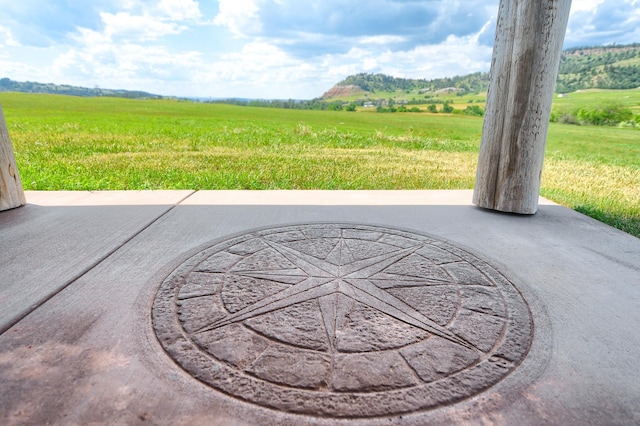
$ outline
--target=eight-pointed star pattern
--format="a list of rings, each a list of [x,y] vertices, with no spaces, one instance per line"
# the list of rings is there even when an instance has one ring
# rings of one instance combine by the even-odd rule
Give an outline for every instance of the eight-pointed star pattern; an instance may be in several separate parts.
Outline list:
[[[152,310],[155,332],[166,351],[191,375],[219,390],[253,403],[290,412],[335,417],[365,417],[403,413],[446,405],[477,394],[504,378],[526,356],[532,336],[532,322],[526,302],[512,284],[487,264],[457,247],[420,234],[382,227],[341,224],[311,224],[257,230],[216,243],[183,263],[161,285]]]

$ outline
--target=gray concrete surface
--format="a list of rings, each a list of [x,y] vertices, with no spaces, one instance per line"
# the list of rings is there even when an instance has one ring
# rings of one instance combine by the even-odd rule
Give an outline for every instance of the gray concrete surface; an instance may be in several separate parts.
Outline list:
[[[0,218],[0,231],[1,239],[0,264],[2,268],[0,291],[0,303],[3,307],[0,313],[0,331],[4,331],[18,320],[103,260],[132,237],[193,192],[190,191],[143,192],[113,192],[100,193],[82,192],[29,192],[29,206],[4,212]]]
[[[271,191],[263,192],[205,191],[195,192],[69,193],[27,193],[28,206],[0,214],[0,325],[0,424],[451,424],[640,424],[640,331],[640,240],[565,208],[543,200],[536,216],[517,216],[486,211],[470,205],[471,191]],[[160,284],[180,264],[215,241],[256,228],[316,222],[342,222],[404,229],[426,234],[476,255],[510,280],[527,300],[534,323],[534,337],[527,357],[510,375],[480,394],[457,403],[430,410],[380,418],[331,418],[290,414],[245,402],[220,392],[192,377],[167,355],[154,333],[150,311]]]

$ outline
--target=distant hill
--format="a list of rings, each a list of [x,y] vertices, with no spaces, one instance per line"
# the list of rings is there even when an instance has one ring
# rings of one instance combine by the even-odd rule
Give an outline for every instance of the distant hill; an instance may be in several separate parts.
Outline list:
[[[557,93],[566,93],[593,88],[608,89],[630,89],[640,87],[640,43],[629,45],[617,46],[577,48],[564,51],[561,59],[556,89]]]
[[[593,88],[610,89],[626,89],[640,87],[640,43],[630,45],[585,47],[565,50],[562,55],[556,89],[557,93],[566,93]],[[417,97],[429,97],[443,92],[463,94],[474,93],[483,93],[487,91],[489,82],[489,73],[479,72],[463,76],[428,80],[399,78],[381,74],[362,73],[350,76],[337,84],[322,96],[323,100],[337,99],[362,94],[367,95],[397,93],[408,100]]]
[[[336,85],[322,96],[323,99],[363,93],[375,94],[381,92],[402,92],[411,96],[442,92],[458,92],[464,94],[474,92],[484,92],[488,89],[489,74],[478,72],[470,75],[430,80],[422,79],[411,79],[399,78],[381,74],[374,74],[362,73],[348,77]]]
[[[2,78],[0,81],[0,92],[19,92],[30,93],[53,94],[67,95],[87,97],[117,97],[135,99],[157,99],[162,98],[162,96],[140,91],[133,91],[95,88],[94,89],[67,85],[59,85],[51,83],[23,82],[14,81],[8,78]]]

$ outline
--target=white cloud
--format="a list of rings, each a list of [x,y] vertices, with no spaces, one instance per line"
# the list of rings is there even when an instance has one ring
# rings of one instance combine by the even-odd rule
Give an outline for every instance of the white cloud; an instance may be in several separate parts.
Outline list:
[[[70,77],[89,85],[99,83],[101,87],[121,88],[157,92],[158,86],[166,83],[165,90],[171,90],[171,82],[189,81],[193,69],[201,66],[201,54],[197,52],[172,53],[162,46],[144,46],[133,44],[115,45],[107,43],[97,43],[77,49],[72,49],[59,56],[54,62],[51,70],[54,75]],[[174,94],[170,91],[162,93]]]
[[[214,19],[214,24],[226,27],[237,36],[245,36],[249,33],[258,33],[261,29],[261,25],[258,18],[259,6],[262,0],[219,0],[219,12]]]
[[[579,6],[571,15],[565,40],[565,45],[572,47],[579,46],[609,44],[613,43],[626,44],[640,41],[640,0],[591,0],[588,4]]]
[[[330,66],[347,72],[343,77],[356,72],[378,72],[404,78],[424,78],[429,79],[447,76],[460,75],[481,71],[489,71],[492,49],[493,48],[477,44],[477,36],[465,37],[450,36],[444,43],[436,45],[422,45],[406,51],[396,51],[388,50],[380,54],[363,49],[353,49],[345,55],[334,56],[328,59]]]
[[[571,14],[579,12],[595,12],[597,8],[604,0],[578,0],[572,2],[571,9]]]
[[[19,44],[15,39],[10,29],[0,25],[0,47],[4,45],[5,46],[9,46],[14,47],[19,46]]]
[[[116,4],[116,8],[119,10],[123,9],[126,10],[133,10],[140,9],[143,5],[143,3],[139,0],[118,0]]]
[[[247,44],[241,51],[223,55],[217,60],[207,64],[201,64],[192,81],[200,82],[202,86],[209,88],[208,96],[236,96],[255,97],[257,93],[261,92],[263,97],[301,97],[295,94],[299,89],[298,85],[315,72],[313,65],[293,58],[277,47],[263,42],[258,41]],[[231,84],[233,93],[229,91]]]
[[[353,46],[359,44],[375,45],[382,49],[389,48],[405,50],[419,45],[440,43],[451,33],[461,37],[476,33],[495,13],[498,4],[487,6],[484,0],[453,1],[449,0],[414,1],[398,0],[372,0],[357,3],[340,0],[305,1],[295,0],[219,0],[219,11],[214,20],[217,25],[226,28],[236,36],[265,40],[280,47],[294,55],[308,59],[330,53],[345,53]]]
[[[158,18],[149,16],[140,16],[132,15],[127,12],[120,12],[116,14],[106,13],[102,12],[100,15],[105,26],[103,33],[109,38],[118,37],[132,37],[138,40],[143,41],[155,40],[167,35],[178,34],[189,27],[179,25],[174,22],[167,22]]]
[[[196,0],[155,0],[151,2],[146,0],[119,0],[111,3],[114,4],[110,10],[123,11],[131,12],[131,14],[152,16],[171,21],[181,21],[198,20],[203,17],[200,8],[200,3]]]
[[[125,7],[131,11],[119,11],[115,13],[103,12],[99,13],[104,26],[102,33],[110,39],[120,37],[142,41],[156,40],[168,35],[176,35],[190,28],[184,24],[197,22],[202,16],[198,3],[193,0],[161,0],[156,6],[149,6],[135,1],[126,1]],[[82,35],[82,28],[77,29]]]
[[[372,44],[385,45],[389,44],[402,43],[407,41],[407,38],[403,36],[389,35],[379,35],[377,36],[369,36],[361,37],[357,39],[360,44]]]
[[[201,18],[202,16],[198,3],[193,0],[161,0],[158,6],[158,10],[162,12],[167,18],[176,21],[197,20]]]
[[[173,91],[178,84],[170,84],[170,82],[188,81],[193,71],[201,66],[202,53],[187,49],[173,52],[160,43],[161,39],[178,35],[189,28],[165,17],[171,13],[171,19],[196,19],[200,16],[198,7],[194,8],[191,1],[165,0],[156,8],[146,10],[139,10],[139,3],[128,2],[131,11],[114,13],[104,12],[99,13],[104,27],[99,31],[79,27],[71,37],[75,44],[66,48],[50,65],[50,74],[66,81],[70,78],[78,84],[91,85],[98,84],[102,87],[106,87],[145,90],[157,93],[158,89],[166,83],[164,94],[179,94]],[[173,7],[181,7],[176,13],[171,12]]]

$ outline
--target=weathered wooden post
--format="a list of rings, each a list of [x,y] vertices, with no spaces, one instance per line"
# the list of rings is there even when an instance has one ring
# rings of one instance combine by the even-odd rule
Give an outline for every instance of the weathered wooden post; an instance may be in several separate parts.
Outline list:
[[[502,211],[524,214],[535,214],[537,210],[543,160],[554,89],[572,0],[501,0],[499,10],[490,81],[473,202],[480,207]]]
[[[6,210],[18,207],[26,204],[26,200],[21,181],[19,176],[15,158],[1,106],[0,107],[0,211]]]

